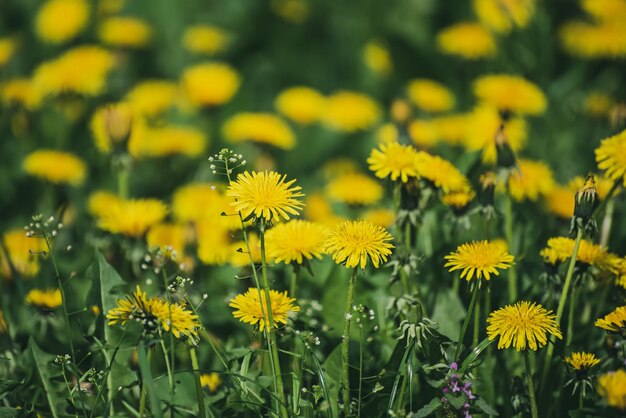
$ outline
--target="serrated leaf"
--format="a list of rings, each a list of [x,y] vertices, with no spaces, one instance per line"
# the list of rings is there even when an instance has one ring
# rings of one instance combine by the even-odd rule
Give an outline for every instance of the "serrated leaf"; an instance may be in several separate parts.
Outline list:
[[[459,397],[455,396],[450,393],[447,393],[443,395],[448,401],[453,408],[459,410],[461,410],[465,404],[466,401],[464,397]]]
[[[486,414],[490,416],[498,416],[498,412],[492,407],[482,398],[479,398],[475,401],[474,406],[475,406],[479,409]]]
[[[150,365],[147,357],[144,343],[142,341],[138,348],[138,360],[140,371],[142,378],[142,384],[146,389],[150,403],[150,408],[153,416],[157,418],[163,418],[157,393],[151,371]]]

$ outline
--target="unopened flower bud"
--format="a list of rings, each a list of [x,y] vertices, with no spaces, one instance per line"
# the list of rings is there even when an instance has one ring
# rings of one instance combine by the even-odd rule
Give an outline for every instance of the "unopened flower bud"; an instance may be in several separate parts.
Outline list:
[[[575,201],[574,216],[582,218],[586,220],[590,218],[599,203],[599,199],[595,184],[595,177],[590,173],[586,178],[584,185],[575,193]]]
[[[111,105],[104,109],[104,125],[107,136],[112,143],[124,143],[130,136],[132,121],[132,115],[130,107],[124,103],[117,104]]]

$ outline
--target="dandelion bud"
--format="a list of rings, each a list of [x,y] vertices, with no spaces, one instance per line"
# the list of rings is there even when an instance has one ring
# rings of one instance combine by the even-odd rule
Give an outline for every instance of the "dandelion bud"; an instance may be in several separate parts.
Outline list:
[[[506,124],[502,123],[498,131],[495,136],[495,142],[497,157],[496,166],[500,168],[513,168],[516,164],[516,159],[515,154],[510,145],[507,137],[504,130]]]
[[[113,143],[124,143],[130,135],[131,130],[132,118],[131,110],[127,104],[123,103],[108,106],[104,111],[104,122],[105,130],[109,139]]]
[[[598,194],[595,185],[595,177],[590,173],[586,178],[584,185],[575,193],[575,203],[574,216],[583,218],[585,220],[591,217],[599,202]]]

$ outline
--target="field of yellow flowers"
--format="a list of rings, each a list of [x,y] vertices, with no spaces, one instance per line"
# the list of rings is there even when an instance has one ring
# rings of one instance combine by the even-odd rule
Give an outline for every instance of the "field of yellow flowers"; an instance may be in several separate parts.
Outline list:
[[[191,417],[533,417],[626,417],[626,18],[626,0],[478,0],[452,2],[431,0],[185,0],[0,0],[0,418]]]

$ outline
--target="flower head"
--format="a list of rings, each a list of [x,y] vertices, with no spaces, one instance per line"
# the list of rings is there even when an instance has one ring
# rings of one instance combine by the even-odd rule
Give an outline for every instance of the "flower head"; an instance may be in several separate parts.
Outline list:
[[[122,200],[117,194],[106,191],[95,191],[89,196],[87,204],[88,210],[91,215],[97,218],[102,216],[108,211],[111,206],[118,204]]]
[[[242,254],[236,252],[238,248],[245,248],[245,245],[240,245],[236,248],[233,248],[231,234],[220,221],[220,217],[203,219],[196,222],[197,253],[199,259],[203,264],[210,265],[223,265],[230,261],[235,255],[244,255],[249,260],[248,254]],[[249,234],[248,239],[252,247],[252,237],[257,235]],[[230,217],[236,219],[239,224],[240,222],[238,217]],[[245,260],[241,265],[246,265]]]
[[[533,83],[521,77],[512,75],[501,74],[497,75],[486,75],[479,78],[474,82],[474,93],[479,100],[492,106],[501,111],[508,111],[516,113],[535,115],[542,114],[547,106],[547,100],[544,93]]]
[[[611,332],[620,333],[626,333],[626,306],[622,306],[617,308],[613,311],[602,318],[597,319],[594,325],[598,327],[606,330]]]
[[[618,264],[622,262],[610,253],[604,248],[589,241],[582,239],[580,243],[576,259],[577,262],[590,266],[594,266],[600,270],[608,272],[615,273],[620,269]],[[573,253],[575,242],[573,239],[565,237],[555,237],[549,239],[547,243],[547,247],[541,250],[540,253],[546,263],[553,264],[561,263],[570,259]]]
[[[195,25],[187,28],[184,33],[182,43],[184,48],[191,53],[207,55],[215,55],[224,50],[228,44],[228,34],[222,29],[218,27],[210,25]]]
[[[63,303],[61,291],[58,289],[49,289],[45,290],[35,289],[31,289],[27,294],[25,299],[26,303],[34,306],[40,309],[49,310],[54,309],[58,307]]]
[[[182,75],[182,86],[192,104],[199,106],[212,106],[221,105],[231,100],[239,88],[240,82],[239,74],[229,65],[221,63],[203,63],[187,68]]]
[[[472,22],[460,22],[444,29],[437,34],[437,43],[441,51],[447,54],[459,56],[466,59],[473,60],[490,57],[496,55],[496,43],[492,34],[483,26],[478,23]]]
[[[392,237],[387,230],[379,226],[374,225],[367,221],[344,221],[336,226],[329,234],[324,245],[324,250],[331,255],[334,261],[338,264],[345,264],[345,268],[359,267],[363,269],[367,266],[368,259],[376,269],[383,263],[386,262],[394,247],[390,242]]]
[[[26,157],[23,163],[24,170],[29,174],[56,184],[70,184],[76,186],[81,185],[85,178],[87,169],[85,163],[75,155],[70,153],[52,150],[39,149],[33,152]]]
[[[360,93],[348,91],[340,91],[328,97],[326,104],[326,111],[323,118],[324,123],[334,130],[350,133],[367,129],[376,123],[380,116],[379,105],[370,97]]]
[[[200,383],[202,387],[208,388],[211,393],[214,393],[222,382],[220,375],[215,372],[208,374],[202,374],[200,377]]]
[[[186,239],[185,237],[186,233],[184,226],[176,224],[163,223],[152,226],[148,232],[146,238],[148,249],[156,247],[159,248],[164,255],[175,260],[182,260],[184,254]]]
[[[310,124],[319,120],[323,113],[326,101],[324,96],[317,91],[308,87],[301,86],[285,89],[277,97],[274,104],[278,112],[297,123],[304,125]]]
[[[469,281],[474,277],[478,280],[484,276],[486,280],[490,280],[492,274],[499,275],[499,269],[506,270],[514,263],[514,257],[508,253],[507,249],[498,244],[487,241],[472,242],[460,245],[456,251],[444,257],[447,261],[444,267],[448,267],[450,272],[463,269],[460,277]]]
[[[268,257],[278,263],[281,262],[286,264],[293,263],[302,264],[307,260],[313,259],[314,257],[320,259],[323,252],[323,245],[328,233],[327,228],[321,225],[307,221],[299,220],[292,220],[286,223],[280,223],[268,231],[266,235],[266,244]]]
[[[126,143],[131,135],[136,137],[138,129],[132,129],[137,127],[139,121],[133,121],[133,112],[127,103],[121,102],[104,106],[97,109],[92,116],[90,126],[95,142],[96,148],[103,153],[110,153],[116,147],[125,147]]]
[[[16,49],[16,41],[10,38],[2,37],[0,40],[0,69],[10,60],[14,53]]]
[[[295,136],[288,124],[278,117],[272,114],[266,113],[239,113],[228,119],[224,124],[222,130],[225,138],[232,143],[237,143],[247,141],[272,145],[278,148],[287,150],[292,149],[295,145]]]
[[[8,81],[0,86],[0,98],[3,103],[9,105],[19,105],[29,110],[37,109],[41,103],[42,97],[39,91],[34,84],[31,79],[23,78],[18,78]]]
[[[228,230],[239,229],[241,226],[238,216],[231,216],[236,214],[230,203],[230,199],[224,195],[222,191],[218,189],[217,185],[206,183],[192,183],[179,187],[174,193],[172,205],[174,217],[180,221],[185,222],[197,222],[203,220],[210,220]]]
[[[537,201],[540,196],[544,196],[550,193],[555,185],[552,172],[548,166],[544,162],[527,160],[519,160],[519,170],[513,171],[509,177],[508,185],[511,196],[517,201],[529,200],[533,201]]]
[[[562,335],[558,324],[555,320],[555,315],[538,304],[525,301],[521,301],[513,305],[509,305],[491,313],[487,320],[488,325],[487,332],[490,341],[499,336],[498,345],[498,349],[509,348],[512,344],[517,351],[528,349],[535,351],[547,344],[547,333],[551,334],[562,340]]]
[[[535,0],[473,0],[473,6],[474,12],[482,23],[494,31],[501,33],[507,33],[511,31],[513,27],[518,27],[523,28],[527,26],[534,14]]]
[[[98,226],[105,231],[136,237],[140,237],[152,226],[158,223],[164,219],[167,213],[167,206],[159,200],[155,199],[133,199],[131,200],[122,200],[113,205],[98,218]]]
[[[417,151],[411,146],[392,142],[387,144],[381,144],[379,149],[373,149],[367,161],[370,169],[375,173],[376,177],[381,178],[390,177],[392,181],[399,180],[404,183],[408,182],[410,177],[417,177],[417,170],[415,162],[417,155]]]
[[[160,157],[174,155],[178,154],[190,157],[196,157],[204,153],[207,145],[207,140],[203,132],[188,126],[174,125],[167,125],[155,128],[147,128],[142,134],[135,137],[130,141],[129,148],[131,155],[137,158],[148,157]]]
[[[6,278],[11,278],[11,265],[22,278],[30,278],[36,276],[40,267],[37,254],[38,254],[48,249],[43,238],[33,237],[27,237],[23,229],[13,229],[5,233],[2,237],[2,244],[0,247],[0,274]],[[6,254],[3,250],[6,249]]]
[[[587,59],[610,58],[621,58],[626,56],[626,28],[621,21],[613,21],[597,23],[592,23],[585,21],[569,21],[562,26],[559,31],[561,42],[565,50],[572,55]]]
[[[66,42],[74,37],[86,26],[89,16],[89,6],[87,2],[83,0],[49,0],[42,5],[39,10],[35,19],[35,28],[37,36],[46,42],[56,44]]]
[[[252,216],[270,221],[274,218],[281,218],[288,220],[291,215],[298,215],[304,204],[298,199],[304,196],[300,186],[292,186],[296,180],[285,181],[287,176],[273,171],[251,172],[247,171],[238,175],[236,180],[229,184],[226,195],[233,199],[232,204],[236,211],[241,212],[244,219]]]
[[[599,169],[605,171],[605,176],[615,181],[622,181],[626,186],[626,130],[625,130],[617,134],[602,141],[599,147],[595,150],[596,160]]]
[[[626,371],[619,369],[616,371],[606,373],[598,377],[597,388],[598,392],[604,399],[607,404],[620,410],[626,410]]]
[[[450,110],[455,105],[455,98],[452,92],[445,86],[433,80],[427,79],[415,79],[410,82],[407,88],[408,98],[419,108],[428,112],[442,112]]]
[[[99,28],[99,37],[104,44],[118,47],[135,48],[146,46],[149,42],[151,37],[151,28],[143,21],[137,18],[119,17],[110,17],[103,21]]]
[[[377,75],[382,76],[388,75],[393,69],[393,62],[388,49],[381,43],[377,41],[369,41],[363,48],[362,55],[364,63],[371,71]]]
[[[564,361],[566,363],[573,369],[577,371],[581,371],[588,370],[601,362],[593,353],[581,352],[573,352],[570,356],[565,358]]]
[[[431,182],[435,187],[439,188],[445,193],[464,191],[468,192],[472,189],[469,181],[452,163],[438,156],[430,154],[426,152],[420,151],[416,160],[416,168],[419,176]]]
[[[254,325],[258,324],[261,332],[264,330],[268,323],[264,314],[267,314],[267,301],[263,292],[256,288],[250,287],[246,293],[237,295],[230,301],[229,306],[235,308],[233,316],[242,322]],[[273,290],[269,290],[270,296],[270,304],[274,325],[277,329],[280,324],[286,324],[288,317],[291,312],[297,312],[301,309],[297,306],[293,305],[296,299],[288,297],[287,292],[280,292]],[[259,302],[259,293],[261,293],[261,299]]]
[[[384,191],[383,187],[377,182],[365,174],[357,173],[349,173],[338,176],[327,184],[327,194],[333,200],[350,205],[371,205],[376,203],[382,198]]]
[[[145,80],[135,85],[125,96],[125,100],[135,114],[150,117],[155,117],[171,108],[175,103],[179,93],[179,87],[175,82],[164,80]]]

